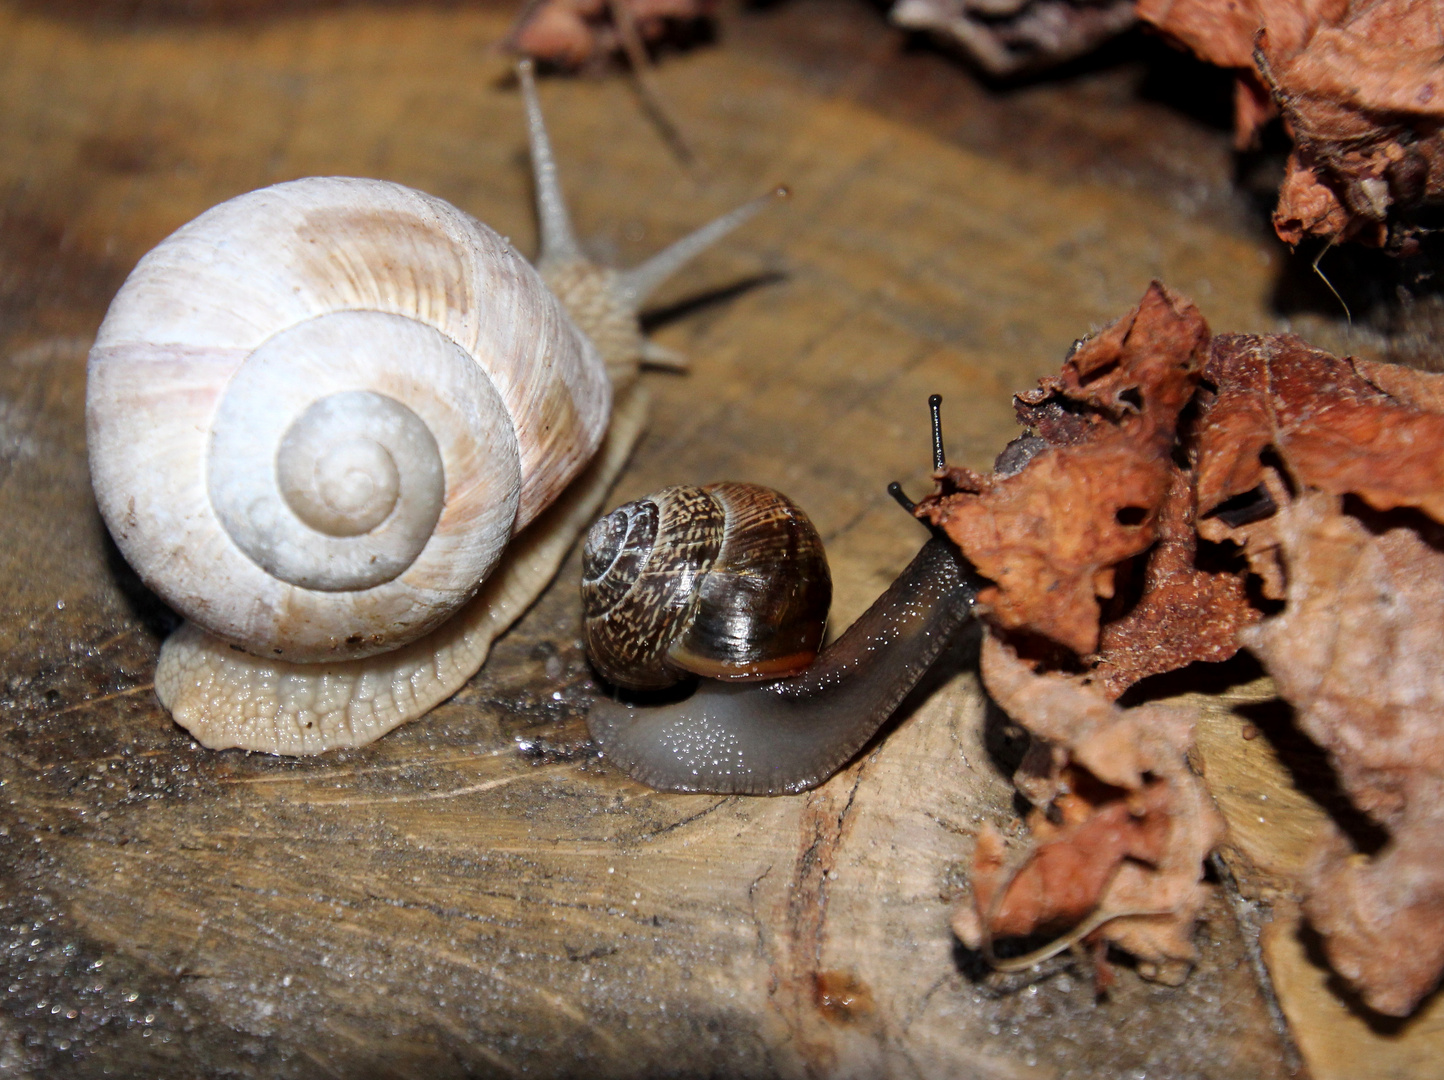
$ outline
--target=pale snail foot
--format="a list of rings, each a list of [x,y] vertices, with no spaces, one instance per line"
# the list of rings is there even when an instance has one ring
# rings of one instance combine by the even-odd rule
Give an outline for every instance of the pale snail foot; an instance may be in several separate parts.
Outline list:
[[[648,395],[636,385],[617,396],[607,436],[592,463],[550,508],[511,541],[498,567],[467,606],[441,627],[402,649],[360,660],[313,664],[285,663],[252,656],[187,621],[162,646],[155,682],[158,697],[180,725],[209,749],[237,748],[298,757],[370,743],[405,722],[416,719],[456,692],[483,664],[493,641],[520,617],[553,578],[576,538],[592,522],[645,426]]]

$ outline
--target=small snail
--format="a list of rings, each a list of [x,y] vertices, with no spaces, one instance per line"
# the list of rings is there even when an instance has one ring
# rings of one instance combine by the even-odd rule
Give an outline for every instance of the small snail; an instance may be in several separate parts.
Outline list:
[[[595,700],[587,716],[590,732],[605,754],[631,776],[659,790],[768,795],[794,793],[816,787],[851,759],[889,717],[972,612],[978,584],[950,541],[936,533],[882,596],[811,664],[792,676],[751,683],[704,678],[690,698],[645,708],[606,698]],[[693,560],[703,545],[685,531],[675,543],[662,527],[669,515],[658,509],[655,529],[644,509],[623,508],[591,527],[584,556],[586,637],[598,670],[620,686],[657,687],[667,667],[698,672],[701,668],[673,662],[664,630],[692,614],[677,596],[702,572]],[[767,577],[789,595],[831,596],[819,542],[815,554],[805,549],[801,561],[768,567]],[[705,617],[698,627],[705,634],[746,622],[740,614],[753,606],[760,593],[747,587],[732,607],[715,597],[692,603],[693,610],[733,611],[734,618]],[[613,626],[638,632],[636,671],[615,671],[620,647],[592,644]],[[666,593],[665,614],[653,607],[664,590],[605,582],[608,569],[620,579],[679,579],[679,590]],[[945,469],[939,413],[940,398],[931,398],[935,470]],[[792,605],[764,597],[764,621]],[[802,575],[815,573],[820,565],[823,581],[813,586],[798,584]],[[706,646],[686,638],[685,655],[708,651]],[[793,646],[786,630],[773,635],[787,653]],[[748,659],[759,675],[772,676],[764,660]],[[894,484],[889,490],[910,510],[912,505]],[[627,533],[640,534],[630,547],[618,537]],[[657,496],[630,506],[643,508]],[[644,539],[656,533],[648,552]],[[635,600],[641,610],[625,610]]]
[[[162,647],[155,686],[164,706],[205,745],[300,755],[367,743],[447,698],[482,664],[491,643],[546,586],[571,542],[595,512],[641,429],[647,401],[635,379],[642,363],[678,361],[642,338],[636,314],[650,293],[678,267],[762,208],[765,198],[737,208],[630,271],[599,267],[582,256],[567,215],[528,63],[519,66],[536,181],[542,251],[536,271],[497,233],[444,201],[391,182],[346,178],[305,178],[239,196],[200,215],[144,257],[119,291],[97,335],[88,364],[87,432],[96,499],[118,547],[146,584],[189,620]]]

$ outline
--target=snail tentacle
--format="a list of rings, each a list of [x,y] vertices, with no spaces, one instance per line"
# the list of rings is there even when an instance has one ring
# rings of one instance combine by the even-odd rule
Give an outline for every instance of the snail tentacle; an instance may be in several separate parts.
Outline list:
[[[693,696],[674,704],[642,708],[606,698],[596,700],[588,714],[588,727],[605,756],[634,778],[662,791],[768,795],[795,793],[815,787],[847,762],[879,729],[971,614],[978,585],[951,542],[934,536],[878,600],[805,671],[793,677],[754,685],[703,680]]]
[[[767,194],[750,200],[677,240],[642,263],[618,274],[618,286],[638,310],[645,303],[660,285],[693,259],[777,200],[788,197],[788,188],[779,187]]]
[[[535,82],[533,62],[528,58],[519,62],[517,69],[527,113],[527,128],[536,195],[539,230],[538,267],[561,261],[582,260],[584,256],[576,238],[565,199],[560,186],[557,167],[541,109]]]
[[[685,357],[649,344],[644,338],[637,320],[643,305],[665,280],[774,201],[790,194],[784,186],[724,213],[630,270],[622,271],[598,264],[586,256],[573,227],[543,118],[531,60],[521,60],[517,69],[525,104],[536,194],[540,249],[535,266],[576,324],[598,348],[618,391],[634,380],[643,362],[674,368],[686,367]]]

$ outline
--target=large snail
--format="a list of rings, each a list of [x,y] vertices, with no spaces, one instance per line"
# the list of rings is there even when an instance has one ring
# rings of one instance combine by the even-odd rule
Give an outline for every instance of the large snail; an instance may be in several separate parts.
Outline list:
[[[161,702],[203,745],[302,754],[367,743],[449,697],[481,665],[491,644],[549,582],[571,542],[594,514],[642,427],[647,401],[635,378],[642,363],[676,359],[642,339],[636,313],[651,292],[676,269],[761,208],[759,199],[716,220],[634,269],[620,272],[586,260],[572,232],[529,67],[520,65],[536,184],[542,248],[536,271],[496,232],[441,200],[388,181],[310,177],[233,198],[185,225],[141,260],[112,303],[88,360],[87,425],[93,483],[102,514],[121,551],[146,584],[189,620],[162,647],[155,683]]]
[[[590,732],[607,757],[634,778],[660,790],[770,795],[800,792],[820,784],[851,759],[891,715],[972,612],[978,584],[950,541],[935,534],[875,603],[800,673],[775,679],[776,668],[797,667],[798,641],[820,641],[821,630],[811,637],[819,597],[824,617],[830,586],[820,544],[791,538],[813,530],[792,520],[801,513],[781,496],[749,485],[717,485],[704,489],[671,489],[618,509],[589,529],[584,557],[583,605],[588,645],[599,672],[618,685],[640,688],[663,686],[692,673],[706,675],[690,698],[644,707],[605,697],[596,699],[587,715]],[[738,489],[743,509],[782,502],[786,508],[757,517],[730,508],[679,514],[671,505],[719,490]],[[931,400],[935,471],[945,469],[937,398]],[[779,614],[801,614],[798,633],[778,625]],[[741,662],[729,667],[718,656],[734,656]],[[910,508],[897,484],[888,489]]]

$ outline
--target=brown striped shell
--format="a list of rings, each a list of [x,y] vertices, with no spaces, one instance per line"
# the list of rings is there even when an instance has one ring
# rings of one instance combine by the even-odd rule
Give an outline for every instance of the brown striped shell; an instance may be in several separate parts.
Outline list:
[[[656,689],[675,683],[690,673],[721,679],[761,679],[788,676],[807,668],[820,648],[831,598],[831,581],[822,541],[806,515],[782,494],[755,484],[721,483],[703,487],[675,486],[623,506],[596,522],[588,532],[583,559],[584,634],[593,665],[610,682],[632,689]]]

